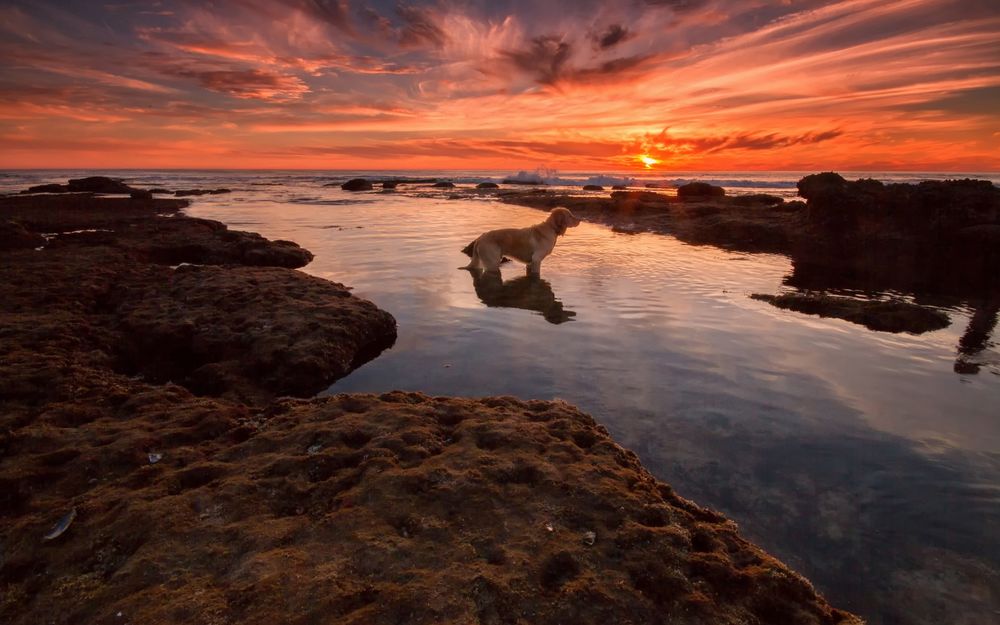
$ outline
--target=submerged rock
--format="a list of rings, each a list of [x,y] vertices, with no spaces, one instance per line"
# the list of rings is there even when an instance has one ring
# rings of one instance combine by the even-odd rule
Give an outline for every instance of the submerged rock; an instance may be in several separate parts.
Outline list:
[[[595,185],[589,184],[583,186],[582,189],[588,191],[603,191],[604,187],[600,185]]]
[[[456,186],[451,182],[444,181],[442,182],[437,182],[432,185],[432,187],[437,188],[453,188]]]
[[[491,182],[484,182],[477,184],[476,189],[498,189],[499,185],[495,183]]]

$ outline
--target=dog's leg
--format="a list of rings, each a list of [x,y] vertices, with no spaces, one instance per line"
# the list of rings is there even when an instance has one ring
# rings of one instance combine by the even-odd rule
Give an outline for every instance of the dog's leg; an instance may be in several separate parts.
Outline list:
[[[503,254],[502,249],[492,241],[476,245],[475,253],[479,262],[479,266],[486,272],[499,272]]]
[[[478,252],[478,239],[471,244],[471,252],[470,254],[471,258],[470,263],[466,266],[459,269],[475,270],[480,269],[482,265]]]

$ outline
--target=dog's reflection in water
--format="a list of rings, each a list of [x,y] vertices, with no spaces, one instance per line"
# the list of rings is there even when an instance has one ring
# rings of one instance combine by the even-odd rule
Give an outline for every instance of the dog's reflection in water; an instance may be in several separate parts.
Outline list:
[[[571,320],[577,313],[564,309],[563,304],[557,300],[549,282],[534,274],[529,274],[504,282],[499,271],[480,272],[470,269],[476,293],[483,303],[490,307],[498,307],[517,308],[541,313],[544,318],[551,323],[558,324]]]

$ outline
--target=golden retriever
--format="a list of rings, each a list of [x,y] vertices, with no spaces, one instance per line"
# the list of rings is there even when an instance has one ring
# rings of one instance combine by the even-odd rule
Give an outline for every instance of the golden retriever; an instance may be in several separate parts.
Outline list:
[[[542,260],[550,254],[554,248],[557,237],[564,234],[568,228],[578,226],[580,222],[567,208],[559,207],[552,210],[545,222],[524,228],[511,228],[492,230],[481,235],[463,251],[471,256],[470,264],[463,268],[473,270],[480,269],[489,272],[498,271],[505,254],[526,264],[528,274],[540,275],[540,267]]]

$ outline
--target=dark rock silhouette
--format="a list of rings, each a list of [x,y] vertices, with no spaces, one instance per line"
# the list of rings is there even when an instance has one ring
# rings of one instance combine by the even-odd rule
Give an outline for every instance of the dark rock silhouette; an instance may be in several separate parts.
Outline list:
[[[532,179],[533,180],[522,180],[511,178],[502,180],[502,184],[520,185],[537,186],[543,186],[548,183],[543,182],[545,181]]]
[[[93,176],[79,179],[70,179],[68,182],[68,188],[70,192],[86,192],[112,194],[130,194],[134,189],[122,181],[102,176]]]
[[[30,187],[26,190],[21,191],[22,194],[47,193],[62,193],[69,192],[69,188],[68,185],[56,184],[44,184]]]
[[[583,186],[582,189],[588,191],[603,191],[604,187],[600,185],[595,185],[589,184]]]
[[[20,224],[14,221],[0,220],[0,250],[10,250],[17,249],[36,248],[45,245],[46,241],[44,237],[37,233],[27,230]]]
[[[432,187],[437,188],[453,188],[455,187],[454,183],[446,181],[441,182],[433,183]]]
[[[484,182],[477,184],[476,189],[495,189],[500,188],[498,184],[491,182]]]
[[[733,197],[733,203],[739,206],[752,206],[756,205],[769,206],[776,206],[784,204],[784,199],[778,196],[766,194],[752,194]]]
[[[685,200],[695,198],[715,198],[725,196],[725,190],[721,187],[702,182],[691,182],[681,186],[677,190],[678,197]]]
[[[348,191],[363,191],[372,190],[373,186],[371,182],[365,179],[359,178],[352,179],[340,185],[341,189]]]
[[[625,190],[627,189],[627,185],[613,185],[611,190]]]

